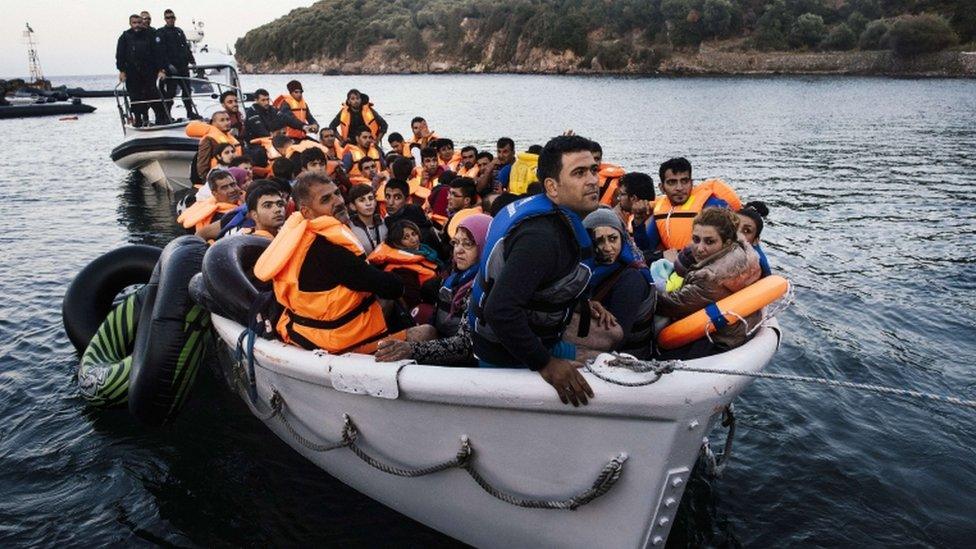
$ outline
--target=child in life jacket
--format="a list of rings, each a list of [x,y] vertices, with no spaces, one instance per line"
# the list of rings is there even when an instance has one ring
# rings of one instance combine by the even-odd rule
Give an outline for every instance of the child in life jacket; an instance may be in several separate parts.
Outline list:
[[[392,272],[400,277],[404,285],[403,305],[410,311],[422,303],[435,304],[440,282],[438,272],[442,266],[435,251],[429,246],[420,242],[420,228],[410,220],[399,220],[390,229],[385,240],[367,258],[368,262],[388,272]]]

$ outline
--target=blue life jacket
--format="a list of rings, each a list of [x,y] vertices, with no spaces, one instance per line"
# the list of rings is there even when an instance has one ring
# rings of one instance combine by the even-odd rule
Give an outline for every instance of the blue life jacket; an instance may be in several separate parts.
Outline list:
[[[246,216],[248,212],[246,204],[243,204],[224,215],[232,214],[232,218],[220,231],[217,238],[221,238],[231,232],[236,232],[241,229],[254,226],[254,222]]]
[[[474,332],[491,342],[500,343],[483,316],[483,309],[495,281],[505,267],[504,250],[504,239],[520,224],[529,219],[547,215],[558,216],[566,222],[566,229],[572,232],[581,250],[580,263],[568,274],[545,287],[537,289],[527,305],[528,322],[533,332],[541,338],[559,338],[571,320],[574,307],[585,291],[591,274],[590,268],[582,262],[584,256],[588,257],[591,246],[590,238],[578,215],[566,208],[557,206],[544,193],[516,201],[505,207],[493,218],[479,261],[478,274],[473,285],[467,318],[469,326]],[[538,253],[547,253],[544,249]]]
[[[757,253],[759,257],[759,261],[761,269],[761,277],[765,277],[771,275],[771,269],[767,257],[759,244],[755,244],[751,246]]]

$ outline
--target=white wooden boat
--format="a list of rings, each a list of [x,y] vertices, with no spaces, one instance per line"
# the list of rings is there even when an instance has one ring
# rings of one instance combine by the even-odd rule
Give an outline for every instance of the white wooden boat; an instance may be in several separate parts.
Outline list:
[[[304,350],[275,341],[257,339],[253,347],[253,376],[246,356],[226,365],[236,391],[276,435],[328,473],[366,495],[426,525],[474,546],[642,547],[663,546],[702,443],[722,412],[752,382],[748,377],[675,371],[662,376],[656,383],[638,387],[608,383],[589,373],[585,374],[596,395],[589,405],[576,408],[561,404],[552,388],[536,373],[526,370],[451,368],[410,363],[376,363],[372,356],[351,354],[338,356]],[[777,351],[780,335],[773,319],[748,344],[723,354],[686,363],[696,366],[761,371]],[[245,327],[214,314],[212,323],[225,346],[233,352]],[[604,365],[605,355],[592,367],[604,377],[624,381],[646,380],[649,375]],[[382,471],[386,464],[400,468],[397,473],[445,462],[444,469],[413,478]],[[536,499],[577,509],[526,508],[500,499],[505,493],[527,503]],[[476,482],[476,476],[498,491],[494,496]],[[474,473],[457,466],[459,457]],[[606,491],[589,501],[594,492]]]

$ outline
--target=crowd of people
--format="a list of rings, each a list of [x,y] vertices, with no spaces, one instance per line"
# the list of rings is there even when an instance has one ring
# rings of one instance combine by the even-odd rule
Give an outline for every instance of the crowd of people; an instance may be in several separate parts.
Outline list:
[[[202,132],[193,176],[201,183],[177,217],[182,226],[209,241],[245,233],[272,240],[253,270],[258,278],[272,283],[277,305],[272,332],[285,343],[336,353],[369,353],[381,361],[411,359],[427,364],[533,369],[552,385],[563,403],[585,404],[594,393],[578,370],[585,360],[607,351],[624,351],[640,358],[696,358],[726,351],[746,342],[762,311],[683,347],[664,351],[655,344],[655,335],[667,323],[689,315],[752,284],[771,272],[760,242],[767,210],[762,201],[743,204],[733,189],[719,178],[695,182],[691,162],[681,157],[664,161],[655,176],[604,162],[602,146],[571,131],[520,151],[512,138],[499,137],[492,152],[436,134],[421,115],[411,119],[409,133],[392,132],[367,95],[353,88],[329,124],[320,128],[305,99],[302,84],[294,79],[276,100],[262,88],[242,114],[236,93],[221,95],[222,109],[212,115]]]

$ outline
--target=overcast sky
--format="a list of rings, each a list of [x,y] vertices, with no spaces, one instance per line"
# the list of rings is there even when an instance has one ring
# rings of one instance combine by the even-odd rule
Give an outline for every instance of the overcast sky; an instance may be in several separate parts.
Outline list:
[[[280,17],[295,8],[312,4],[314,0],[234,0],[226,1],[206,0],[130,1],[96,0],[2,0],[0,29],[0,78],[26,77],[28,73],[27,48],[21,35],[28,21],[34,30],[41,69],[46,77],[76,75],[110,74],[115,72],[114,55],[119,34],[128,28],[128,15],[146,10],[152,14],[154,28],[164,25],[162,12],[169,7],[177,14],[177,25],[188,29],[193,18],[204,22],[205,43],[223,48],[225,44],[231,45],[250,29]]]

